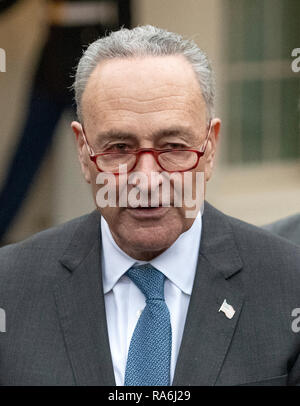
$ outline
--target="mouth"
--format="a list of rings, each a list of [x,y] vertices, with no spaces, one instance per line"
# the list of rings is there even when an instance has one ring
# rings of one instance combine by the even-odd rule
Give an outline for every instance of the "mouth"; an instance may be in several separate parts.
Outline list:
[[[160,218],[164,216],[170,208],[170,207],[157,206],[155,207],[146,207],[138,206],[140,207],[132,208],[128,208],[126,209],[130,215],[134,217],[139,219],[146,218]]]

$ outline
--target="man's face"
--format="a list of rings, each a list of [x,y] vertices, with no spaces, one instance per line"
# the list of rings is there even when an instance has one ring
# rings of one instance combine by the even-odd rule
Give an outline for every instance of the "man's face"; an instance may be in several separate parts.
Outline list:
[[[185,148],[201,150],[207,134],[207,123],[206,106],[194,73],[189,63],[182,56],[166,56],[162,57],[145,57],[108,60],[99,64],[90,77],[82,98],[82,113],[84,120],[84,130],[89,144],[95,152],[112,151],[123,149],[156,148],[160,149],[175,148]],[[168,248],[180,235],[191,227],[194,219],[185,217],[185,207],[174,207],[171,202],[171,207],[142,208],[118,207],[107,207],[99,209],[106,220],[117,244],[128,254],[137,259],[150,260]],[[96,184],[96,178],[99,173],[94,163],[90,160],[82,135],[82,125],[74,121],[71,126],[76,135],[80,163],[86,181],[91,183],[95,202],[97,192],[101,186]],[[220,123],[219,119],[213,119],[212,128],[205,155],[200,160],[198,166],[190,172],[205,171],[205,181],[209,180],[213,166],[216,144]],[[142,153],[134,171],[143,172],[149,179],[152,172],[163,172],[151,154]],[[118,184],[121,175],[116,175],[116,184]]]

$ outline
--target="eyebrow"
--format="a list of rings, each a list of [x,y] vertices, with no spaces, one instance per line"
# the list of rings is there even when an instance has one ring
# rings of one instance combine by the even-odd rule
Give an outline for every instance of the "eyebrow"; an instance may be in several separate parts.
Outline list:
[[[152,135],[154,139],[170,136],[180,136],[183,140],[188,141],[194,140],[196,138],[196,134],[189,127],[183,126],[175,126],[166,128],[153,133]],[[96,144],[100,145],[110,141],[114,141],[127,140],[136,141],[138,137],[135,133],[125,132],[121,130],[113,130],[101,132],[97,134],[97,139]]]
[[[172,127],[164,129],[155,134],[155,137],[179,136],[186,141],[190,141],[196,138],[196,134],[189,127],[179,126],[175,126],[177,127]]]
[[[115,140],[136,139],[136,136],[132,133],[125,132],[117,130],[110,130],[108,131],[107,131],[100,133],[97,134],[97,141],[105,142],[108,141]]]

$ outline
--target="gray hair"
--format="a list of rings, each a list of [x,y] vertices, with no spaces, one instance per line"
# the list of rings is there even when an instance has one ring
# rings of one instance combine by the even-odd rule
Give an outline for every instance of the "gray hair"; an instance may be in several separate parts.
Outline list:
[[[73,87],[75,94],[75,99],[77,107],[77,113],[79,120],[82,120],[81,102],[83,93],[87,84],[89,78],[93,71],[100,62],[108,59],[117,58],[123,58],[145,56],[159,56],[180,55],[184,56],[191,65],[196,75],[207,109],[208,120],[212,118],[214,113],[214,98],[215,94],[213,72],[206,54],[198,47],[194,41],[185,39],[181,35],[149,25],[137,27],[133,29],[127,29],[123,28],[118,31],[112,32],[108,36],[100,38],[88,46],[80,60],[76,72]]]

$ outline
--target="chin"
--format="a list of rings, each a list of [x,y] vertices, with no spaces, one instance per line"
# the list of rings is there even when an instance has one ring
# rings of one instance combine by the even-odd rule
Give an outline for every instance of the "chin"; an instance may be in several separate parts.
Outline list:
[[[128,251],[137,252],[155,252],[153,251],[161,252],[165,250],[171,246],[179,236],[181,234],[181,230],[171,229],[161,230],[154,227],[149,227],[144,229],[139,229],[138,233],[137,231],[130,232],[130,230],[126,230],[126,232],[120,233],[119,236],[122,241],[126,242],[126,246],[128,249]]]
[[[158,255],[170,247],[185,229],[185,223],[181,213],[173,208],[163,215],[155,218],[135,218],[126,210],[119,211],[118,216],[111,216],[111,231],[116,242],[122,250],[134,258],[139,259],[144,259],[141,257],[153,257]]]

